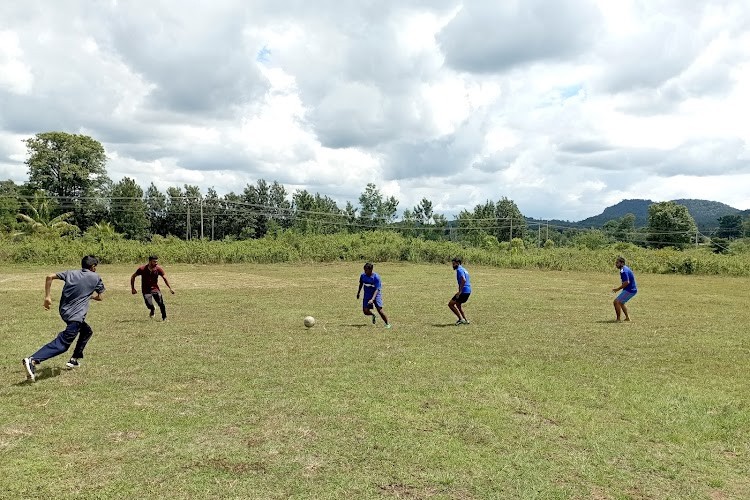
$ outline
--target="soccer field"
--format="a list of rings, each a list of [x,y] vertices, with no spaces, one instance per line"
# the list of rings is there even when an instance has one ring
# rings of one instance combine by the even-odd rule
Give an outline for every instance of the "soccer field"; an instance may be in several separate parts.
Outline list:
[[[0,366],[0,496],[11,498],[697,498],[750,498],[750,396],[748,279],[637,274],[639,293],[628,305],[632,323],[613,323],[612,288],[619,285],[619,274],[526,271],[467,266],[474,290],[465,310],[472,324],[457,326],[446,304],[457,288],[451,265],[375,264],[383,282],[384,306],[394,328],[370,324],[355,296],[362,264],[186,266],[162,262],[177,295],[165,295],[170,322],[150,321],[140,295],[130,295],[129,279],[136,266],[102,265],[98,270],[108,288],[103,303],[92,302],[88,320],[95,331],[80,369],[64,371],[65,354],[39,365],[37,382],[26,383],[20,360],[53,338],[64,325],[56,313],[62,282],[53,282],[53,311],[42,309],[44,275],[70,267],[5,267],[0,280],[2,362]],[[317,326],[305,330],[302,320],[307,314],[316,317]]]

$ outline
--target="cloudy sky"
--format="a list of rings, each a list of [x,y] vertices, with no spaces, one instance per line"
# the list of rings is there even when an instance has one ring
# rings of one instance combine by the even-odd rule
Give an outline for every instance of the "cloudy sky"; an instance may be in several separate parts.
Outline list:
[[[399,209],[411,208],[426,196],[438,212],[449,215],[504,196],[514,200],[526,217],[579,220],[599,213],[606,207],[627,198],[669,199],[700,198],[720,201],[741,209],[750,209],[750,3],[745,0],[314,0],[214,0],[210,2],[142,0],[28,0],[0,2],[0,179],[27,180],[25,139],[41,132],[58,130],[89,135],[103,143],[108,155],[107,171],[115,182],[128,175],[145,188],[152,181],[161,189],[190,183],[225,194],[261,180],[282,182],[290,193],[299,188],[356,204],[368,181],[400,201]]]

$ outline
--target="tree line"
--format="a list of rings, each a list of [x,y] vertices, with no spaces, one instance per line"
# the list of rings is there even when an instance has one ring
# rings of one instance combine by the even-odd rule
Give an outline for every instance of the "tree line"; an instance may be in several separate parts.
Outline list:
[[[284,231],[293,231],[305,234],[328,234],[393,229],[405,235],[432,240],[452,240],[483,247],[520,246],[602,246],[617,240],[652,247],[680,247],[713,241],[718,249],[727,248],[730,240],[750,236],[750,218],[744,220],[739,216],[720,217],[718,233],[709,237],[699,234],[694,220],[685,207],[672,202],[654,203],[649,208],[648,227],[636,229],[632,213],[608,222],[600,229],[583,229],[548,224],[526,218],[515,203],[506,197],[476,205],[472,210],[463,210],[451,220],[435,211],[432,201],[424,198],[414,207],[404,209],[399,218],[399,201],[393,196],[384,196],[374,183],[368,183],[359,197],[357,207],[350,202],[341,207],[329,196],[300,189],[291,193],[281,184],[260,179],[254,184],[247,184],[241,192],[233,192],[220,196],[212,186],[204,192],[196,185],[172,186],[161,192],[153,182],[145,190],[128,176],[115,183],[107,175],[105,150],[101,144],[89,136],[48,131],[26,139],[28,180],[20,186],[12,181],[0,181],[0,230],[16,237],[38,236],[69,237],[91,234],[145,241],[157,236],[187,239],[236,240],[261,238]]]

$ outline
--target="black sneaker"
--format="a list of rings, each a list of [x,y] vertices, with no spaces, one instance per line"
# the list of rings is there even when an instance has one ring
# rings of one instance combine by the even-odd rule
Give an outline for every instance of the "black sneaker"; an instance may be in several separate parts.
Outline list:
[[[35,367],[32,358],[28,357],[27,358],[23,358],[22,363],[27,374],[27,379],[35,382]]]
[[[68,369],[72,369],[80,367],[80,360],[77,358],[70,358],[70,359],[65,365]]]

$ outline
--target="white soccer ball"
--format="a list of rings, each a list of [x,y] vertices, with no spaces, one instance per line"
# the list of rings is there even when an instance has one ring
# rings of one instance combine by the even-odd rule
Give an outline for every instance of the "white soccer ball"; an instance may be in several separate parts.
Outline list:
[[[303,321],[304,321],[304,323],[305,327],[310,328],[314,326],[315,324],[315,318],[311,316],[306,316]]]

